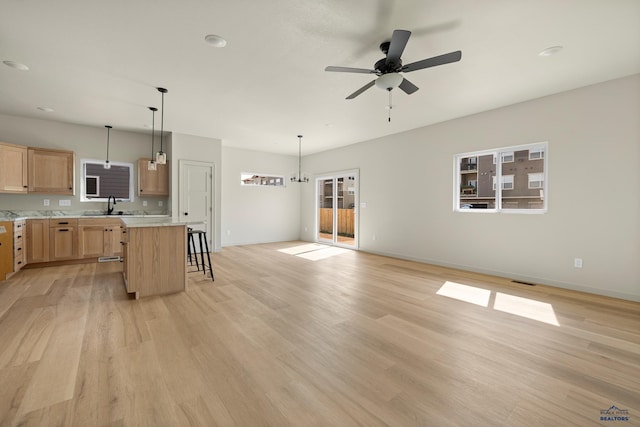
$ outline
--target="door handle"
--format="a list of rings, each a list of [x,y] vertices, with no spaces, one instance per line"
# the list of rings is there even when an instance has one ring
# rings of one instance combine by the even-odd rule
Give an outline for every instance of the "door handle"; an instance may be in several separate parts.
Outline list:
[[[188,212],[185,212],[184,215],[187,216],[188,216]]]

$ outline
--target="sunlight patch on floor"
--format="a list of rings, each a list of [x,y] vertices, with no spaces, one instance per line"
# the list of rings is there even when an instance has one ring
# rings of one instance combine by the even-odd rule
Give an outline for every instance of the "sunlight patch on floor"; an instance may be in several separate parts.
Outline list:
[[[314,243],[299,245],[293,247],[280,249],[277,251],[292,255],[297,255],[303,253],[317,250],[327,248],[327,246],[325,245]]]
[[[330,247],[318,250],[297,255],[299,257],[314,261],[328,258],[350,252],[350,250],[348,249],[336,247]]]
[[[496,310],[542,322],[556,326],[560,326],[553,308],[551,304],[527,298],[515,296],[499,292],[496,292],[492,308]],[[446,281],[435,294],[444,296],[462,301],[489,308],[492,291],[478,287],[452,282]]]
[[[349,249],[320,244],[312,243],[310,244],[300,245],[288,248],[280,249],[277,251],[296,256],[313,261],[317,261],[346,253],[352,251]]]
[[[527,298],[519,297],[498,292],[496,296],[493,308],[497,310],[554,325],[559,326],[555,313],[551,304],[538,301]]]
[[[437,292],[438,295],[445,296],[481,306],[488,307],[491,291],[489,290],[447,281]]]

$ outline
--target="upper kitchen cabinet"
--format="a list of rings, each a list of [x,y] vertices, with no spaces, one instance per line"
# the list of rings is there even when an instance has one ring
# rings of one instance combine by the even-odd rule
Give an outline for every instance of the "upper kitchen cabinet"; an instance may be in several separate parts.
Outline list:
[[[27,173],[28,163],[28,151],[27,147],[0,142],[0,192],[5,193],[27,193],[28,189],[28,177]]]
[[[35,148],[28,148],[28,167],[28,192],[55,194],[74,195],[74,173],[75,157],[73,151]]]
[[[169,164],[156,164],[156,170],[148,170],[148,164],[151,159],[147,158],[138,159],[138,194],[140,197],[151,196],[169,196]]]

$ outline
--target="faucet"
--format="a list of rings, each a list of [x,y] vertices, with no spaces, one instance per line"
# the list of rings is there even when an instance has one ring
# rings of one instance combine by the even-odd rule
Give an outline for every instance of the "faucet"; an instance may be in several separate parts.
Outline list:
[[[108,198],[108,206],[107,215],[111,215],[113,211],[116,204],[116,200],[115,196],[111,195]],[[113,197],[113,207],[111,204],[111,200]]]

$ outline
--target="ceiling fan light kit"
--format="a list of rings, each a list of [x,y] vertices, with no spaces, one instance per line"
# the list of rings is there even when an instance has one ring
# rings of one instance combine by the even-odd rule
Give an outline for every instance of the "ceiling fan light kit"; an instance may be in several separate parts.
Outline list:
[[[389,73],[381,76],[375,80],[375,84],[378,88],[386,90],[391,90],[397,87],[401,84],[404,79],[400,74],[396,73]]]

